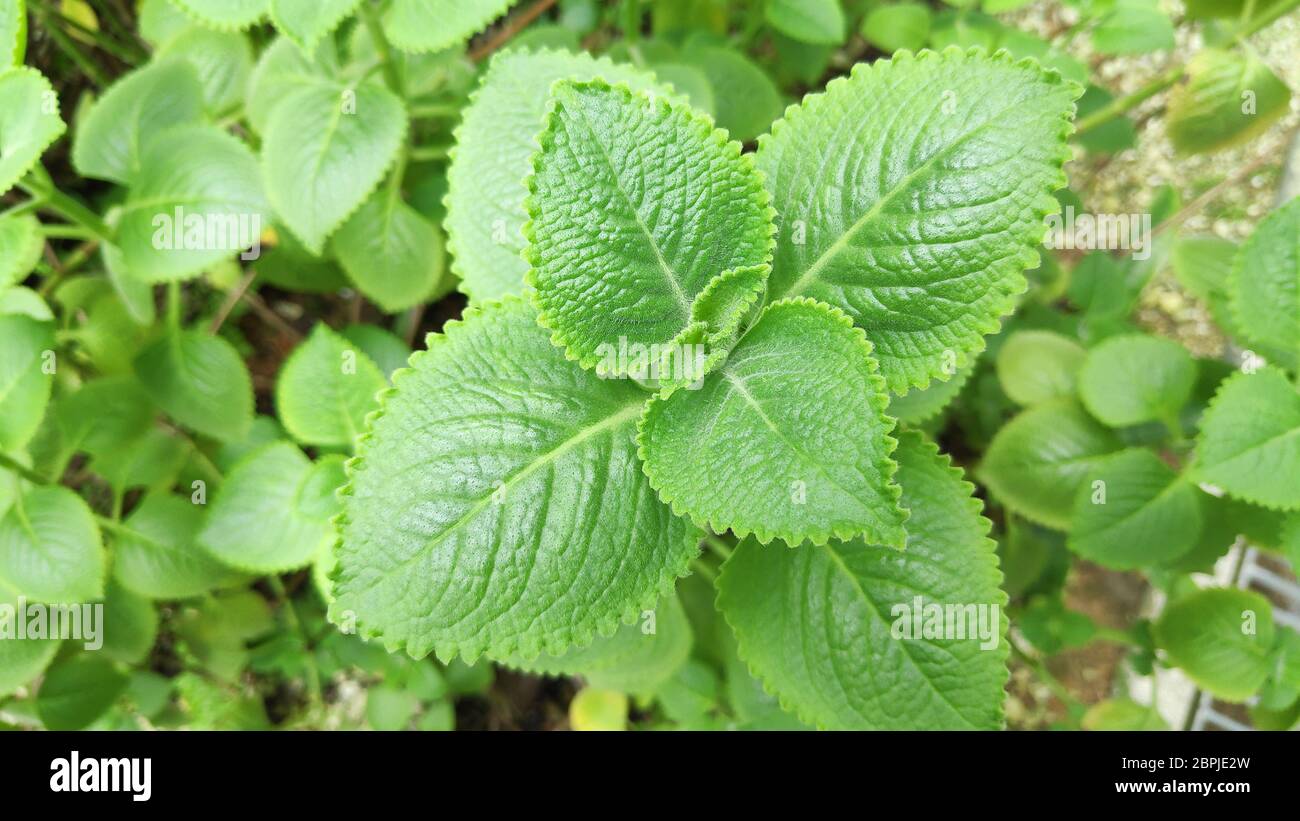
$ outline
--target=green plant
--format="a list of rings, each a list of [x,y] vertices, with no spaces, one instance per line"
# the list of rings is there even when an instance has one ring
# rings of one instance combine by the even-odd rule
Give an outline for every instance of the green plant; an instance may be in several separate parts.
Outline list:
[[[1155,708],[1120,694],[1085,711],[1042,660],[1090,640],[1122,644],[1136,673],[1176,666],[1216,698],[1252,702],[1257,724],[1287,726],[1300,713],[1299,640],[1254,592],[1194,583],[1240,536],[1300,563],[1300,305],[1296,304],[1300,199],[1276,209],[1244,244],[1173,232],[1198,207],[1160,191],[1145,248],[1044,251],[1045,222],[1084,203],[1065,175],[1072,157],[1099,163],[1139,142],[1131,112],[1167,91],[1166,131],[1183,156],[1243,146],[1286,114],[1291,91],[1246,40],[1300,3],[1188,4],[1188,20],[1172,20],[1154,1],[1070,2],[1073,23],[1043,38],[1012,25],[1020,0],[975,3],[679,0],[564,0],[513,9],[510,0],[142,0],[132,15],[113,5],[0,0],[0,725],[59,727],[343,727],[453,729],[494,682],[494,666],[583,682],[552,685],[574,728],[1001,728],[1009,663],[1039,675],[1065,704],[1064,727],[1161,727]],[[1243,349],[1238,362],[1199,359],[1133,321],[1142,290],[1167,263]],[[1061,590],[1073,557],[1142,576],[1169,601],[1160,615],[1114,630],[1070,609]],[[104,605],[99,639],[33,635],[4,641],[21,606]],[[1169,67],[1130,95],[1114,96],[1074,46],[1085,39],[1099,57],[1169,50]],[[1209,45],[1188,59],[1174,48],[1177,26],[1196,25]]]

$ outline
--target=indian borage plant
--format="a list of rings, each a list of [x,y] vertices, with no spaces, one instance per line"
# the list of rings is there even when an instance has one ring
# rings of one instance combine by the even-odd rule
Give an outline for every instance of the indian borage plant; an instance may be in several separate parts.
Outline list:
[[[920,434],[899,432],[885,412],[890,387],[902,393],[962,365],[1013,304],[1060,185],[1076,88],[1032,62],[953,49],[865,65],[789,110],[752,157],[680,101],[601,80],[557,83],[528,182],[526,238],[527,294],[481,303],[411,360],[371,421],[346,487],[331,612],[393,648],[423,655],[559,660],[669,597],[707,530],[743,539],[721,568],[718,606],[735,631],[741,656],[783,703],[811,724],[841,727],[998,726],[1006,646],[984,653],[976,641],[894,641],[885,612],[916,594],[933,601],[995,606],[1004,600],[986,524],[959,473]],[[710,371],[696,390],[673,379],[651,386],[602,361],[601,349],[622,340],[643,347],[704,344]]]

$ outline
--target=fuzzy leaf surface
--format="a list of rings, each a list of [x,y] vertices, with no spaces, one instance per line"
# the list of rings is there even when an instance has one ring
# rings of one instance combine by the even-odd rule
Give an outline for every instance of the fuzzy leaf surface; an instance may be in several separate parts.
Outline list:
[[[352,467],[337,553],[332,618],[354,612],[360,633],[420,657],[434,650],[440,658],[557,655],[607,634],[664,595],[697,551],[697,531],[658,501],[637,459],[634,426],[649,395],[628,381],[603,380],[567,361],[536,322],[536,310],[517,297],[471,310],[463,322],[451,324],[444,336],[429,336],[429,351],[412,356],[410,369],[398,372]]]
[[[1255,373],[1238,373],[1226,380],[1203,416],[1197,446],[1199,477],[1245,501],[1271,508],[1292,510],[1300,508],[1300,396],[1281,370],[1269,366]]]
[[[902,551],[858,541],[792,548],[777,544],[764,546],[751,538],[741,543],[723,566],[718,582],[720,608],[737,635],[740,656],[788,708],[806,722],[834,729],[996,729],[1002,725],[1003,687],[1007,679],[1006,602],[988,523],[970,485],[933,444],[913,432],[902,435],[897,453],[903,504],[912,511],[907,548]],[[984,605],[987,644],[975,624],[966,638],[929,638],[909,632],[896,634],[894,625],[904,612],[909,623],[918,598],[925,605]]]
[[[862,535],[874,542],[901,547],[906,539],[894,476],[892,420],[885,415],[888,398],[866,340],[843,313],[806,298],[772,304],[738,344],[722,367],[705,378],[699,390],[680,390],[665,398],[657,398],[647,407],[639,438],[648,476],[664,500],[702,526],[721,532],[731,529],[740,537],[754,533],[763,544],[777,538],[793,545],[808,539],[822,545],[831,537],[847,539]]]
[[[810,95],[759,141],[758,166],[764,172],[781,225],[768,298],[807,295],[846,311],[872,342],[890,390],[901,394],[942,374],[945,360],[955,352],[958,368],[984,346],[984,335],[993,331],[1027,285],[1022,272],[1036,264],[1046,216],[1060,207],[1051,194],[1066,183],[1062,167],[1069,154],[1065,141],[1079,88],[1027,61],[950,49],[943,52],[899,53],[893,59],[856,67],[850,77],[830,83],[824,93]]]

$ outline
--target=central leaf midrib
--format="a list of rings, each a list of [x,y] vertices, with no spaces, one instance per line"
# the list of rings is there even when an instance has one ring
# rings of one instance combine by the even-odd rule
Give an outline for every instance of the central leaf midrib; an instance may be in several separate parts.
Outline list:
[[[620,407],[618,411],[592,425],[582,428],[553,448],[540,454],[512,475],[504,479],[456,520],[426,541],[420,550],[415,551],[382,576],[390,576],[403,570],[411,564],[426,555],[449,536],[470,522],[495,502],[497,494],[504,494],[541,468],[552,463],[587,440],[605,432],[615,430],[623,424],[633,422],[640,414],[644,406],[644,399],[639,397],[634,401]]]
[[[599,139],[583,111],[575,109],[575,120],[581,119],[592,144],[596,145],[608,168],[616,189],[623,199],[654,254],[688,325],[691,317],[691,301],[683,289],[676,273],[668,263],[648,226],[644,222],[636,205],[623,186],[617,169],[603,142]]]
[[[802,296],[824,267],[849,244],[850,240],[881,213],[893,200],[896,196],[909,189],[914,182],[932,169],[935,164],[944,159],[953,151],[965,144],[968,140],[990,126],[998,123],[1003,115],[1013,107],[1007,107],[940,150],[908,174],[878,200],[828,247],[798,279],[770,301],[776,301],[784,296]]]

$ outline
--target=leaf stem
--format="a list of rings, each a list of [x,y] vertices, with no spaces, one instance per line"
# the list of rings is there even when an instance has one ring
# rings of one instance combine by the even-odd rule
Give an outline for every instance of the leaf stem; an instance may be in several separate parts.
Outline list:
[[[180,282],[174,281],[167,284],[167,324],[170,331],[173,335],[178,334],[181,330],[182,296]]]
[[[361,18],[368,31],[380,60],[386,83],[391,90],[400,96],[404,96],[402,80],[393,57],[393,51],[383,31],[382,25],[375,11],[375,7],[370,2],[364,2],[361,7]]]
[[[711,583],[716,582],[718,575],[716,570],[700,559],[696,558],[691,561],[691,568],[703,576]]]
[[[112,242],[112,231],[108,226],[96,213],[76,199],[59,190],[49,178],[44,169],[38,166],[17,184],[38,202],[37,207],[47,209],[72,222],[83,227],[97,238],[106,242]]]
[[[726,544],[721,537],[711,534],[704,536],[703,542],[707,547],[720,557],[724,561],[729,560],[734,550]]]
[[[533,6],[512,18],[503,26],[501,30],[480,47],[473,50],[469,56],[472,61],[479,62],[499,49],[556,3],[558,0],[538,0]]]
[[[12,472],[24,479],[34,484],[45,485],[53,484],[52,482],[29,468],[21,464],[0,450],[0,469],[4,469]]]
[[[74,239],[89,240],[96,236],[90,230],[78,225],[52,225],[42,224],[41,233],[46,237],[52,239]]]
[[[413,162],[426,162],[446,159],[449,155],[451,149],[451,145],[432,145],[430,146],[421,146],[412,148],[409,153],[410,160]]]
[[[454,103],[431,103],[420,105],[415,105],[410,108],[410,118],[415,119],[450,119],[458,117],[462,111],[461,106]]]

